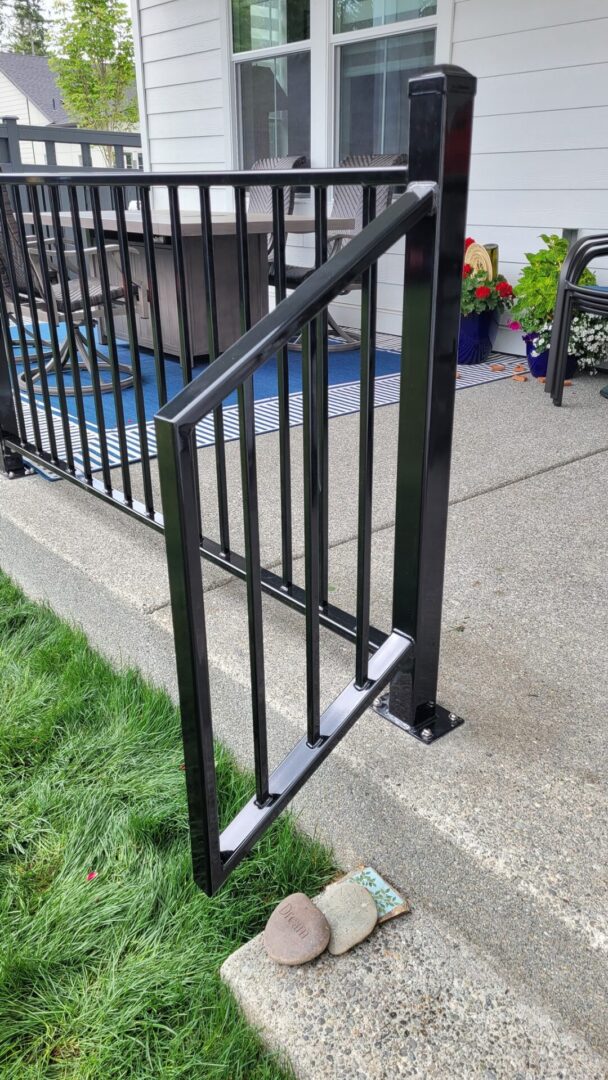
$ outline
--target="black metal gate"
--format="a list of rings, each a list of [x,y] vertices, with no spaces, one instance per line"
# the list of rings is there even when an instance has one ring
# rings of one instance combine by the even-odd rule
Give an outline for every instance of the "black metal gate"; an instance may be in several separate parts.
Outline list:
[[[0,466],[17,477],[28,461],[50,470],[166,535],[194,871],[197,883],[211,895],[367,707],[382,697],[377,711],[426,744],[462,722],[436,703],[459,312],[475,80],[461,68],[443,67],[423,73],[410,82],[410,141],[407,168],[188,174],[106,174],[0,176]],[[201,556],[246,583],[256,794],[220,833],[213,745],[209,664]],[[361,285],[360,403],[359,462],[345,496],[358,504],[356,610],[344,611],[328,601],[328,305],[353,281]],[[370,596],[378,258],[406,237],[397,473],[392,630],[387,635],[370,624]],[[262,602],[264,592],[305,615],[307,706],[300,740],[275,771],[269,771]],[[261,566],[253,374],[272,355],[278,363],[281,547],[280,572]],[[241,338],[220,355],[210,189],[220,185],[234,192]],[[252,326],[246,188],[265,186],[272,190],[272,232],[276,309]],[[305,585],[293,581],[288,342],[301,333],[303,394]],[[168,401],[156,262],[166,254],[154,228],[154,193],[160,188],[167,195],[183,389]],[[193,379],[192,314],[184,265],[182,186],[197,195],[211,364]],[[315,270],[287,296],[285,192],[303,184],[311,189],[315,212]],[[353,679],[327,709],[320,710],[320,627],[334,631],[355,645]],[[363,188],[363,229],[338,253],[328,259],[327,189],[353,183]],[[245,553],[239,552],[230,525],[224,434],[225,400],[237,392]],[[206,536],[202,529],[196,428],[207,415],[214,420],[219,536]],[[138,332],[141,299],[147,304],[159,411],[154,422],[163,510],[157,508],[151,463],[153,432],[146,417]],[[126,327],[137,421],[127,430],[121,362],[115,323],[118,309]],[[133,276],[126,194],[135,183],[141,214],[143,281]],[[406,191],[376,217],[376,193],[380,185],[406,185]],[[66,325],[66,340],[60,344],[55,322],[38,317],[54,309]],[[96,279],[89,279],[86,260],[92,250],[99,263]],[[103,354],[94,330],[102,316],[107,340]],[[90,384],[83,385],[81,355],[88,348]],[[112,396],[116,427],[109,432],[106,402]],[[101,191],[110,197],[111,213],[102,209]],[[94,444],[89,420],[92,407],[96,421]],[[78,308],[72,304],[75,281],[79,286]],[[35,269],[30,260],[32,246],[39,256]],[[115,239],[107,246],[109,219]],[[113,275],[108,252],[119,266]]]
[[[428,743],[462,721],[436,704],[436,697],[462,265],[475,80],[462,70],[450,68],[429,72],[410,83],[411,112],[408,185],[405,194],[373,221],[373,189],[367,189],[367,226],[344,250],[323,265],[251,330],[245,303],[243,317],[244,336],[157,415],[156,423],[178,671],[195,880],[212,894],[369,705],[390,686],[383,712],[396,723]],[[241,569],[247,585],[256,792],[250,801],[220,834],[218,820],[204,598],[201,568],[195,426],[236,389],[241,419],[241,465],[245,529],[245,559]],[[281,354],[295,333],[303,333],[305,591],[296,590],[285,569],[280,582],[263,573],[260,561],[252,375],[269,356]],[[333,609],[327,601],[325,515],[326,481],[326,419],[323,396],[327,341],[324,311],[350,281],[362,276],[360,447],[358,485],[358,528],[357,602],[355,615]],[[387,637],[370,627],[370,575],[377,259],[404,235],[406,240],[392,631]],[[305,734],[278,767],[269,774],[264,683],[262,589],[304,611],[306,621],[307,711]],[[322,624],[355,641],[355,678],[322,714],[319,707],[319,629]],[[240,247],[241,276],[247,280],[246,245]],[[219,564],[226,556],[218,547],[212,555]]]

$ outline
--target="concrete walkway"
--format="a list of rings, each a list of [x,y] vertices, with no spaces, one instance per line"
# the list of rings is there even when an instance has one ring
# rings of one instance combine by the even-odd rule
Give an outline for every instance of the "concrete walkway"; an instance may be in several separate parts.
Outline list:
[[[465,727],[428,749],[368,712],[304,790],[297,803],[302,825],[331,842],[343,866],[370,861],[408,894],[415,915],[380,931],[346,961],[324,960],[298,973],[276,972],[254,942],[229,962],[225,973],[249,1015],[275,1045],[288,1050],[300,1077],[409,1076],[423,1078],[608,1077],[608,851],[605,713],[608,685],[604,638],[608,595],[607,552],[608,405],[598,394],[602,381],[580,378],[558,411],[535,384],[498,383],[458,393],[439,700],[467,718]],[[175,688],[163,539],[69,485],[30,478],[14,482],[0,480],[0,563],[23,587],[84,627],[91,641],[116,661],[133,663],[173,693]],[[243,586],[205,564],[216,732],[248,766],[251,753]],[[272,759],[276,761],[304,730],[304,644],[302,619],[271,601],[264,603]],[[357,416],[331,421],[331,599],[340,605],[353,604],[355,504],[347,493],[357,442]],[[377,409],[377,457],[373,550],[373,617],[378,626],[389,628],[396,408]],[[263,549],[267,566],[279,560],[276,435],[259,438]],[[327,702],[352,676],[351,646],[323,632],[323,695]],[[234,485],[234,535],[239,535],[237,446],[226,448]],[[201,453],[205,506],[213,505],[211,457]],[[301,491],[301,433],[294,431],[294,493]],[[302,556],[301,515],[296,515],[297,554]],[[332,1031],[321,1036],[319,1011]]]

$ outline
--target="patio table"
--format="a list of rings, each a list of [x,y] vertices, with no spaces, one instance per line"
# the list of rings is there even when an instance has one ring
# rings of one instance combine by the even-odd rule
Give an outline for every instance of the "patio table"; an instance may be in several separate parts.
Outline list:
[[[236,215],[230,212],[213,212],[212,217],[219,344],[222,351],[241,336],[236,230]],[[201,218],[196,211],[182,210],[180,215],[191,351],[194,357],[208,355],[207,313],[205,294]],[[159,311],[165,354],[179,355],[179,323],[175,284],[171,222],[168,209],[151,209],[159,298]],[[272,216],[252,213],[248,218],[249,277],[252,321],[257,322],[269,310],[268,269],[268,236],[272,231]],[[144,253],[142,216],[140,211],[130,210],[124,214],[132,255],[132,277],[137,282],[145,282],[147,278]],[[147,298],[142,290],[137,308],[137,330],[140,346],[153,347],[151,320]],[[313,233],[315,226],[314,216],[290,215],[285,218],[286,233]],[[108,242],[116,241],[116,216],[114,211],[102,211],[104,234]],[[93,213],[82,209],[79,222],[89,243],[93,229]],[[332,219],[332,231],[348,231],[354,228],[354,219]],[[116,333],[127,339],[126,317],[115,315]],[[69,211],[60,215],[65,230],[71,229],[72,221]],[[52,227],[51,213],[42,212],[42,224]],[[24,220],[32,224],[32,215],[25,213]],[[111,274],[118,280],[118,271],[111,268]]]

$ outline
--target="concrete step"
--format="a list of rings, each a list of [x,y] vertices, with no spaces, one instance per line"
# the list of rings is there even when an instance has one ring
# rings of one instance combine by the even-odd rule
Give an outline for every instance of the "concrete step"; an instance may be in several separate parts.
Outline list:
[[[436,1080],[606,1080],[607,1059],[597,1054],[579,1037],[565,1031],[560,1023],[537,1007],[489,964],[485,956],[426,911],[417,910],[412,915],[378,927],[369,939],[345,956],[333,957],[328,954],[301,968],[280,967],[266,956],[260,936],[236,952],[223,965],[222,976],[237,997],[248,1020],[260,1031],[266,1043],[288,1057],[298,1080],[392,1080],[396,1077]]]

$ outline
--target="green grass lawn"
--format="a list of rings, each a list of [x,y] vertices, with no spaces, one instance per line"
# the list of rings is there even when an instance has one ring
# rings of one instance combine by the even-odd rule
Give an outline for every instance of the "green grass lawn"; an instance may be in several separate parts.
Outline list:
[[[331,855],[299,833],[289,818],[279,820],[215,898],[209,899],[192,884],[178,714],[167,696],[147,685],[135,671],[118,674],[89,647],[84,636],[65,625],[50,611],[31,602],[0,573],[0,1077],[4,1080],[39,1078],[173,1078],[270,1080],[286,1074],[241,1018],[217,971],[226,956],[261,929],[280,897],[296,889],[314,895],[332,875]],[[219,750],[218,782],[221,804],[227,818],[251,794],[251,779],[239,772],[226,753]]]

